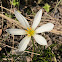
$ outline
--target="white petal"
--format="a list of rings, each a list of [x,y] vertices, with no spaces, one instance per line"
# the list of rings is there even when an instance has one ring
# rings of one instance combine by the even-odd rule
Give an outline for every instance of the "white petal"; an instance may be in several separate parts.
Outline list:
[[[20,51],[24,51],[26,49],[29,42],[31,38],[32,37],[25,36],[27,37],[23,38],[19,44],[19,48],[18,46],[19,50]]]
[[[34,21],[32,27],[34,29],[37,27],[40,22],[42,14],[42,9],[40,9],[35,16]]]
[[[7,32],[13,35],[25,35],[26,34],[25,30],[21,29],[6,29],[6,33]]]
[[[50,23],[46,23],[48,24],[45,24],[35,30],[37,32],[35,33],[40,33],[50,31],[53,29],[54,25],[55,24]]]
[[[43,45],[47,45],[47,42],[45,38],[44,37],[37,34],[36,34],[33,36],[38,44]]]
[[[18,12],[19,11],[14,10],[15,15],[17,19],[18,19],[21,24],[22,25],[26,28],[29,28],[29,23],[28,22],[23,15]]]

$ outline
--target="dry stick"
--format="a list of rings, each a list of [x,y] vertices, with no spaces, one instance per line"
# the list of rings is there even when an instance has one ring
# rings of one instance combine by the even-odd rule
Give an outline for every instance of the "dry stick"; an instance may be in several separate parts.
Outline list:
[[[25,0],[27,6],[27,2],[29,1]]]
[[[54,20],[58,20],[60,19],[54,18],[48,14],[46,13],[44,14],[48,16],[52,19]],[[61,21],[62,21],[62,20],[61,19]]]
[[[12,13],[13,14],[15,13],[9,9],[6,8],[2,6],[0,6],[2,8]]]
[[[3,29],[3,20],[4,20],[2,16],[2,29]],[[1,8],[2,12],[2,14],[3,16],[3,8]],[[2,7],[2,2],[1,5]]]
[[[25,28],[17,21],[15,21],[15,20],[8,17],[4,15],[0,14],[0,17],[2,17],[6,19],[11,23],[15,23],[13,24],[19,28]]]
[[[54,15],[57,10],[58,5],[59,5],[62,0],[59,1],[57,0],[57,3],[54,9],[55,10],[54,13]]]
[[[1,43],[0,44],[4,46],[4,47],[8,47],[14,49],[18,49],[13,47],[12,47],[8,45]],[[23,52],[32,53],[30,54],[40,55],[40,54],[27,51],[23,51]]]
[[[6,61],[7,60],[12,60],[12,58],[7,58],[9,59],[6,58],[4,58],[2,59]]]
[[[53,58],[54,58],[54,62],[57,62],[55,55]],[[52,53],[54,54],[53,50]]]
[[[54,29],[51,31],[50,32],[57,34],[62,34],[62,31],[58,31],[55,29]]]

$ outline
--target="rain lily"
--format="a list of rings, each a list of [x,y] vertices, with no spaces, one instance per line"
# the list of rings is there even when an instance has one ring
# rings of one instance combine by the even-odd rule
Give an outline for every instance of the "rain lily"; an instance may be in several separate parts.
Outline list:
[[[38,44],[43,45],[47,45],[47,42],[44,37],[38,34],[38,33],[47,32],[52,30],[54,26],[52,23],[48,23],[43,25],[36,29],[36,28],[40,22],[42,14],[42,9],[40,9],[35,16],[32,27],[30,27],[28,22],[24,17],[24,16],[15,10],[14,12],[16,17],[19,21],[21,24],[22,25],[26,28],[26,30],[20,29],[7,29],[6,31],[11,34],[14,35],[26,35],[27,33],[27,36],[23,38],[19,44],[18,48],[20,52],[21,51],[23,51],[27,48],[27,44],[28,45],[32,35],[33,38],[34,36],[34,38]]]

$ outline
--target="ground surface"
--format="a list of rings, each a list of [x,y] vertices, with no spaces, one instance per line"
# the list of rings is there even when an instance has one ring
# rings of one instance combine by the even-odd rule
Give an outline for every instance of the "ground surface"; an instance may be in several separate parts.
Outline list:
[[[34,39],[34,43],[35,43],[35,52],[34,53],[32,53],[33,52],[33,45],[32,45],[32,42],[30,42],[26,50],[27,52],[20,52],[17,55],[13,53],[13,51],[15,48],[18,48],[18,45],[19,43],[25,36],[20,36],[18,35],[18,36],[14,36],[7,33],[5,30],[10,28],[23,28],[17,25],[16,21],[15,21],[15,23],[12,22],[12,21],[9,21],[10,19],[15,19],[16,20],[15,16],[13,15],[13,13],[11,14],[11,12],[9,12],[8,10],[5,10],[5,9],[3,10],[3,9],[0,9],[1,11],[0,11],[0,14],[2,14],[2,11],[4,13],[5,16],[9,18],[5,18],[5,17],[0,17],[0,62],[11,62],[12,60],[14,60],[14,62],[62,62],[62,4],[60,4],[55,8],[55,6],[56,6],[57,2],[54,2],[52,1],[52,2],[49,2],[50,6],[51,6],[50,12],[47,13],[44,9],[42,8],[45,3],[44,1],[43,3],[40,4],[36,4],[37,2],[35,4],[34,6],[31,4],[31,5],[28,5],[26,6],[26,5],[23,5],[21,4],[19,9],[21,12],[25,16],[31,26],[32,25],[35,13],[36,14],[38,10],[42,8],[43,12],[42,18],[41,21],[38,27],[49,22],[53,23],[55,25],[53,30],[56,30],[56,31],[46,32],[41,34],[39,34],[45,37],[48,43],[48,46],[42,46],[36,43]],[[8,6],[8,7],[7,6],[4,6],[4,4],[3,4],[4,7],[8,8],[8,9],[11,9],[10,7],[11,7],[11,5]],[[12,8],[12,11],[13,11],[14,7]],[[18,7],[15,7],[16,9],[18,9]],[[38,55],[39,53],[40,55]],[[3,2],[6,3],[6,2]],[[7,19],[10,18],[10,19]],[[2,33],[1,33],[2,30]],[[12,16],[10,17],[10,16]],[[2,21],[4,21],[2,22]],[[19,22],[17,21],[17,22]],[[1,29],[1,28],[3,28]],[[29,53],[29,52],[31,52]],[[3,1],[3,0],[2,0]],[[47,2],[48,3],[48,2]],[[53,4],[52,3],[53,3]]]

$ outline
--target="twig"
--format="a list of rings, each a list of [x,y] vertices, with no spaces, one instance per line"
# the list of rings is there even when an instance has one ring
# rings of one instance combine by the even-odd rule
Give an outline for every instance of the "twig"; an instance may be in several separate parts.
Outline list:
[[[62,0],[61,0],[56,4],[55,8],[59,5]]]
[[[12,13],[13,14],[15,13],[9,9],[6,8],[2,6],[0,6],[2,8]]]
[[[22,28],[20,27],[25,28],[17,21],[15,21],[15,20],[8,17],[4,15],[0,14],[0,17],[2,17],[6,19],[11,23],[12,23],[19,28]]]
[[[50,32],[57,34],[62,34],[62,31],[58,31],[54,29],[51,31]]]
[[[3,58],[3,60],[12,60],[12,58]]]
[[[48,16],[52,19],[54,20],[58,20],[60,19],[54,18],[48,14],[46,13],[44,14]],[[61,19],[61,21],[62,21],[62,20]]]
[[[3,29],[3,20],[4,20],[2,16],[2,29]],[[2,12],[2,14],[3,16],[3,8],[1,8]],[[1,5],[2,7],[2,2]]]

